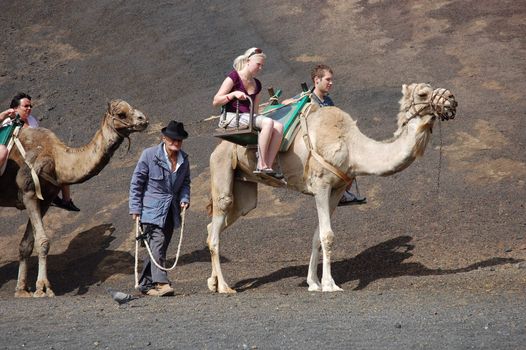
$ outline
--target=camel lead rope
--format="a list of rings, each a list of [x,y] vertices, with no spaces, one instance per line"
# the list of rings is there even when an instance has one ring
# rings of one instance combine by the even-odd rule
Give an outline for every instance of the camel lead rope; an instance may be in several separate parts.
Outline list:
[[[183,207],[181,214],[181,219],[180,236],[176,256],[174,263],[170,268],[166,268],[160,265],[154,258],[147,240],[143,239],[151,261],[153,262],[156,267],[164,271],[169,271],[173,270],[176,266],[180,255],[180,251],[183,237],[185,221],[186,207]],[[143,234],[142,230],[140,226],[139,218],[137,216],[136,223],[136,241],[135,264],[135,288],[138,288],[138,253],[139,237]]]
[[[439,156],[438,165],[437,184],[437,196],[440,196],[440,180],[442,161],[442,150],[443,146],[442,131],[441,119],[439,117],[439,141],[440,139],[439,148]]]
[[[135,262],[134,266],[135,284],[135,289],[138,289],[139,287],[138,265],[139,242],[139,235],[140,221],[139,216],[136,217],[135,234]]]

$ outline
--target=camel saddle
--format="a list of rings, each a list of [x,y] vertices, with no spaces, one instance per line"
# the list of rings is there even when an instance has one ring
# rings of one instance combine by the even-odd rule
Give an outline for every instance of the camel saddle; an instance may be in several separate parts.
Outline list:
[[[280,152],[284,152],[288,150],[298,131],[300,123],[299,116],[306,108],[310,101],[308,93],[295,102],[288,105],[276,104],[268,104],[261,114],[274,120],[281,122],[284,127],[283,139],[280,148]],[[257,148],[258,135],[258,131],[248,127],[240,128],[222,128],[216,129],[214,136],[248,148]]]

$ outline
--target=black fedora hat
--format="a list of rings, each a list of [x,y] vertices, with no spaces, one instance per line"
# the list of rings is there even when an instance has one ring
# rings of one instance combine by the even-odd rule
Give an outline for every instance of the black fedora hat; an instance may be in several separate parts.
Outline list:
[[[167,137],[174,140],[182,140],[187,138],[188,137],[188,133],[184,130],[184,126],[183,123],[172,120],[167,126],[161,129],[162,134]]]

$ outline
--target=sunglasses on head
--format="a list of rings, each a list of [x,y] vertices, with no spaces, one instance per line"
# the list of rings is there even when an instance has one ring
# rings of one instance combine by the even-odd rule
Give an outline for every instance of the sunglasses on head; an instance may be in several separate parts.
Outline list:
[[[261,50],[263,49],[257,48],[253,50],[254,51],[250,53],[248,57],[249,58],[254,55],[256,54],[260,54],[264,51]]]

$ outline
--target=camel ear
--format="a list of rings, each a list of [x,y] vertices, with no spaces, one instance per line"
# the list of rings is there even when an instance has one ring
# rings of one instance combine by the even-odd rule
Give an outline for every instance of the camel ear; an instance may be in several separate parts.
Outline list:
[[[410,90],[411,85],[403,84],[402,87],[402,93],[404,97],[407,97],[411,95],[411,90],[410,92],[411,88]]]
[[[120,111],[119,107],[121,100],[117,99],[113,99],[115,100],[111,100],[108,104],[108,113],[112,114],[113,115],[118,114],[119,110]]]
[[[403,85],[402,86],[402,95],[403,93],[405,97],[410,97],[411,95],[411,91],[413,91],[414,87],[415,84],[408,84],[410,85],[405,84]]]
[[[404,84],[402,86],[402,97],[399,101],[400,106],[400,110],[406,110],[409,108],[411,96],[411,89],[413,86],[413,84],[410,85]]]

